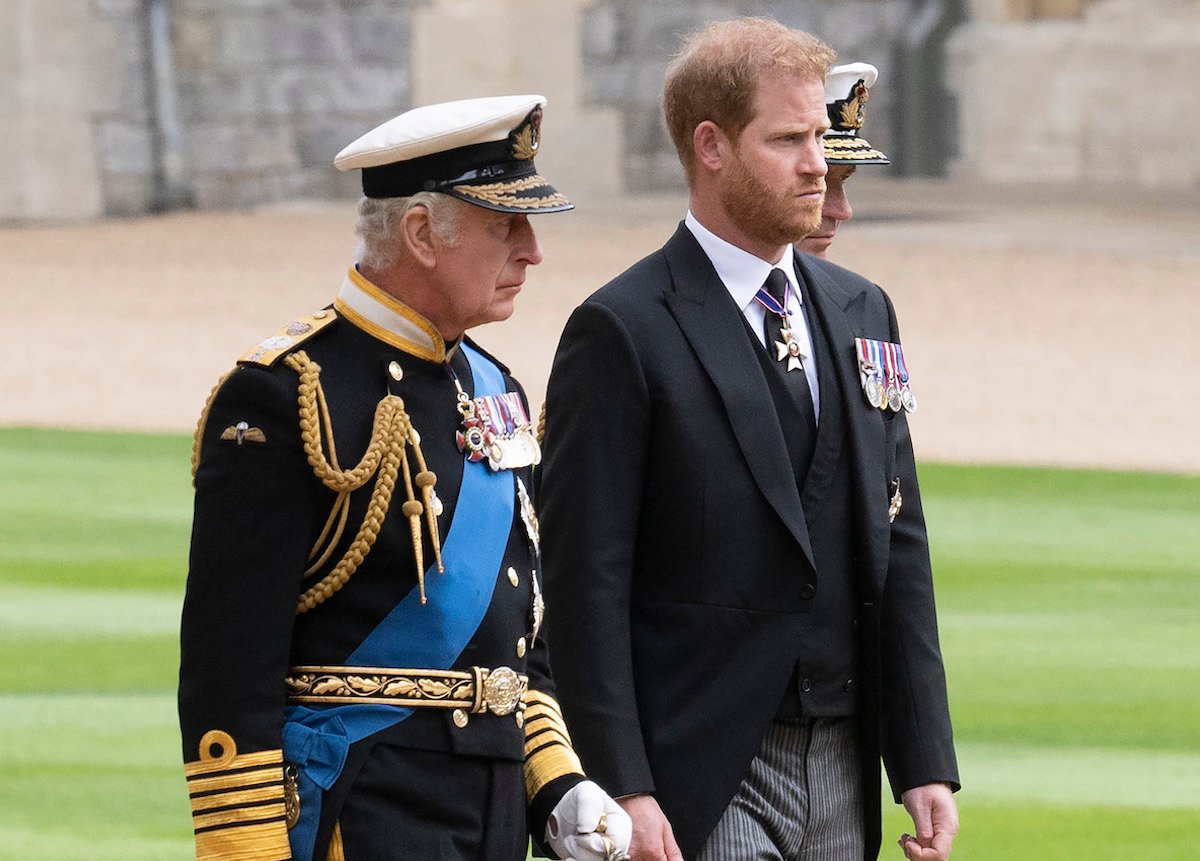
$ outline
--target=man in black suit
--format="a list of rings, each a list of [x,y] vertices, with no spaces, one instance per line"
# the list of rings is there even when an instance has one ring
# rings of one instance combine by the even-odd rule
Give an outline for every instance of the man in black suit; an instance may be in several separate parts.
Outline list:
[[[691,189],[687,218],[667,244],[603,287],[574,312],[563,334],[549,382],[541,482],[543,548],[552,645],[561,703],[583,763],[634,819],[633,859],[873,859],[881,846],[879,758],[917,827],[900,841],[909,859],[946,859],[958,823],[953,796],[958,780],[936,624],[930,562],[906,413],[916,407],[891,305],[882,290],[846,269],[793,251],[791,244],[820,225],[825,172],[821,136],[828,127],[822,83],[833,52],[808,35],[759,18],[714,24],[691,37],[667,73],[663,109]]]

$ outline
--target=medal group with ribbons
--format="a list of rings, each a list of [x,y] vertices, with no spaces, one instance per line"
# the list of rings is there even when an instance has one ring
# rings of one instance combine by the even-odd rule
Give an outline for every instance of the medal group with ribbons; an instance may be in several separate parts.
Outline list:
[[[873,406],[883,411],[914,412],[918,406],[911,388],[909,375],[901,344],[856,337],[855,342],[862,387],[867,400]]]
[[[463,418],[461,429],[456,434],[458,447],[472,463],[485,460],[493,471],[517,469],[538,464],[541,459],[540,447],[519,393],[508,392],[471,399],[459,388],[459,411]]]

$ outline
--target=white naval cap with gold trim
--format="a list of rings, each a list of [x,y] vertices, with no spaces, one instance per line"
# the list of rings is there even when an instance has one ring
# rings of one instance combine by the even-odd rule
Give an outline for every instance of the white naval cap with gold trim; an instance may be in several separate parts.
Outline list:
[[[362,169],[364,195],[371,198],[404,197],[423,191],[443,193],[492,210],[530,214],[568,210],[574,206],[537,173],[532,160],[540,147],[540,125],[546,101],[543,96],[530,94],[469,99],[416,107],[373,129],[344,148],[333,161],[338,170]]]
[[[836,66],[827,73],[825,80],[825,99],[831,126],[824,139],[825,158],[829,164],[889,164],[890,160],[860,135],[865,116],[865,107],[870,89],[878,80],[878,70],[872,65],[865,63],[854,63]]]

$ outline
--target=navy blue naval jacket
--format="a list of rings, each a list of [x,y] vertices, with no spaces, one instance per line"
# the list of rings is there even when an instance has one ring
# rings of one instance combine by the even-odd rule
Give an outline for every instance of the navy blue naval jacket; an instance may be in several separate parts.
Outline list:
[[[397,302],[389,305],[412,324],[402,337],[338,302],[335,306],[299,319],[247,354],[214,391],[198,429],[194,449],[195,511],[181,639],[179,715],[197,838],[197,858],[218,857],[232,847],[263,849],[255,858],[289,858],[284,745],[285,675],[296,666],[341,666],[369,632],[418,585],[411,525],[400,509],[407,496],[400,475],[371,547],[342,587],[312,609],[297,613],[299,596],[330,571],[351,549],[368,514],[376,476],[349,495],[348,515],[332,553],[310,576],[311,555],[337,531],[336,494],[318,478],[301,434],[305,422],[318,424],[326,459],[349,471],[368,451],[377,406],[387,394],[399,395],[415,429],[444,510],[437,519],[443,542],[453,524],[465,460],[455,441],[460,422],[454,378],[470,396],[475,393],[471,370],[458,345],[444,345],[430,324]],[[354,774],[379,746],[513,762],[525,783],[510,801],[539,833],[552,806],[582,777],[555,702],[544,637],[533,638],[538,561],[514,484],[513,518],[498,569],[491,573],[486,614],[450,669],[508,667],[528,677],[529,692],[515,715],[459,714],[448,709],[418,708],[406,719],[353,745],[335,791],[324,794],[314,857],[323,857],[337,825],[338,805],[354,788]],[[302,416],[297,356],[317,364],[322,397],[316,417]],[[347,282],[382,303],[389,300],[352,270]],[[421,529],[425,567],[435,558],[424,514]],[[497,363],[508,391],[521,391],[506,369]],[[514,476],[532,491],[529,467]],[[415,639],[436,634],[423,627],[407,634]],[[419,468],[410,446],[405,453],[415,474]],[[438,782],[419,791],[441,792]],[[431,612],[427,625],[440,624]]]

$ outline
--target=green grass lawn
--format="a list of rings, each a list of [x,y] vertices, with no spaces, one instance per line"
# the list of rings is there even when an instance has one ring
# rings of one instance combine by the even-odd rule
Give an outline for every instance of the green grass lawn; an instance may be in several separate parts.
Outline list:
[[[954,856],[959,861],[1035,858],[1041,861],[1193,861],[1200,853],[1200,604],[1200,477],[933,465],[921,473],[934,550],[941,622],[965,790],[959,796],[963,827]],[[178,611],[182,595],[190,515],[188,437],[0,429],[0,832],[0,860],[183,861],[191,856],[190,822],[174,714]],[[900,808],[887,809],[884,832],[893,840],[908,827]],[[882,858],[900,859],[899,849],[886,841]]]

